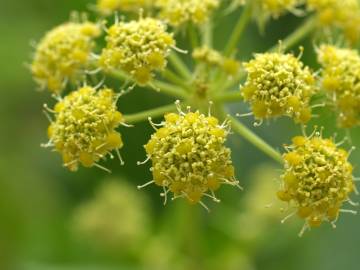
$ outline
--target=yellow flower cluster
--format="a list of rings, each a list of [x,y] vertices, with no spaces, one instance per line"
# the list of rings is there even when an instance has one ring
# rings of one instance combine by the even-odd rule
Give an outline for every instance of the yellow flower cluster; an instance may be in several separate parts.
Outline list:
[[[205,22],[210,16],[211,12],[219,6],[219,0],[157,0],[156,4],[160,11],[160,17],[164,19],[174,26],[178,26],[187,22],[191,22],[195,24],[200,24]]]
[[[231,159],[231,151],[223,145],[229,132],[226,125],[219,125],[218,121],[215,117],[202,115],[198,112],[190,112],[181,114],[173,113],[165,114],[165,120],[162,127],[158,129],[145,146],[146,153],[152,162],[152,168],[153,180],[155,184],[164,187],[166,194],[169,190],[174,194],[175,198],[180,197],[187,198],[190,203],[201,203],[201,198],[205,195],[209,196],[216,200],[213,194],[223,184],[237,185],[234,174],[234,170]],[[210,190],[210,195],[206,193]]]
[[[75,210],[72,227],[77,237],[84,239],[91,243],[96,244],[101,248],[104,248],[118,252],[120,248],[123,251],[130,251],[137,248],[142,242],[147,234],[149,227],[148,209],[145,198],[138,194],[135,189],[124,181],[124,179],[104,179],[104,183],[96,190],[95,197],[91,200],[81,205]]]
[[[48,128],[48,135],[50,142],[54,147],[57,152],[61,153],[65,167],[72,171],[77,171],[79,163],[85,167],[100,166],[96,162],[108,155],[113,150],[118,151],[123,145],[121,135],[114,129],[124,121],[121,113],[117,111],[116,102],[118,96],[110,89],[104,89],[97,91],[93,88],[89,87],[83,87],[71,93],[56,104],[53,111],[55,115],[55,119]]]
[[[146,8],[150,6],[151,4],[151,0],[98,0],[97,3],[97,10],[101,13],[105,15],[110,15],[116,11],[124,11],[137,12],[142,8]]]
[[[84,71],[88,68],[90,60],[90,55],[95,45],[93,39],[101,34],[98,26],[89,22],[84,23],[67,23],[59,26],[48,32],[38,45],[34,57],[31,67],[31,70],[34,78],[41,88],[47,88],[54,93],[58,93],[62,91],[68,81],[76,81],[84,75]]]
[[[223,57],[220,52],[217,51],[206,46],[202,47],[200,47],[195,49],[192,54],[192,57],[196,60],[204,63],[211,66],[217,66],[221,68],[224,72],[232,76],[236,75],[238,72],[240,68],[240,62],[232,58]]]
[[[277,18],[285,13],[290,12],[295,10],[297,6],[298,6],[304,2],[304,0],[255,0],[255,4],[261,7],[259,8],[264,12],[270,14],[270,16]]]
[[[311,98],[316,91],[315,84],[315,80],[314,76],[308,67],[304,67],[303,63],[297,58],[291,54],[275,53],[266,53],[262,54],[256,54],[254,59],[244,65],[248,73],[247,81],[241,89],[244,100],[251,104],[252,111],[256,119],[262,120],[268,118],[284,115],[291,117],[298,123],[305,123],[309,121],[311,117],[311,108],[309,104]]]
[[[332,139],[323,139],[318,132],[314,135],[310,137],[297,136],[292,139],[292,145],[288,147],[289,152],[283,155],[285,163],[285,171],[282,177],[282,187],[278,194],[279,199],[291,203],[297,210],[297,214],[302,218],[306,220],[306,227],[317,227],[321,225],[323,221],[334,222],[338,217],[340,208],[345,201],[349,200],[349,195],[354,189],[354,185],[352,173],[353,167],[348,161],[348,152],[336,146]]]
[[[307,0],[307,3],[310,10],[315,10],[318,14],[319,21],[322,25],[329,26],[333,26],[338,28],[344,31],[345,36],[352,44],[359,40],[360,36],[360,5],[358,0]]]
[[[359,53],[355,50],[343,49],[328,45],[322,45],[318,50],[318,60],[321,64],[323,68],[322,73],[322,87],[326,90],[331,101],[333,101],[338,112],[338,123],[340,127],[349,128],[356,126],[360,124],[360,58]]]
[[[166,58],[170,51],[170,48],[176,44],[171,33],[166,32],[166,26],[161,21],[151,18],[141,18],[137,21],[123,22],[116,23],[108,29],[108,34],[106,38],[107,46],[103,50],[99,60],[100,66],[108,70],[115,69],[122,69],[131,74],[136,82],[141,85],[145,85],[151,80],[154,71],[163,69],[166,65]]]

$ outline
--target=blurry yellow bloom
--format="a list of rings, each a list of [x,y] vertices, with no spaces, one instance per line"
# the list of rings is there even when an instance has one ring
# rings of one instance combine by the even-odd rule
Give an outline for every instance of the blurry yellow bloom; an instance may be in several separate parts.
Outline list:
[[[140,20],[128,22],[120,22],[111,26],[108,30],[108,34],[106,38],[107,44],[106,48],[102,52],[99,61],[100,66],[106,69],[122,69],[131,74],[137,83],[141,85],[147,84],[152,78],[154,71],[163,69],[166,65],[166,58],[170,52],[170,48],[176,44],[172,34],[166,32],[166,26],[161,21],[150,18],[140,18]]]
[[[141,245],[149,230],[149,214],[146,199],[122,179],[114,179],[104,179],[104,183],[96,190],[95,197],[91,200],[79,206],[74,213],[73,224],[74,231],[79,239],[86,239],[87,241],[97,245],[102,249],[111,250],[117,252],[121,251],[126,252],[137,248]]]
[[[52,92],[58,93],[62,91],[68,81],[75,81],[83,78],[85,70],[89,67],[90,55],[95,45],[93,39],[101,34],[98,26],[92,23],[86,22],[84,23],[67,23],[59,26],[47,33],[37,46],[33,61],[31,66],[31,70],[34,78],[41,88],[47,88]]]
[[[244,65],[248,75],[245,85],[241,89],[244,100],[250,103],[255,118],[260,120],[285,115],[291,117],[298,123],[305,123],[309,121],[311,117],[310,99],[316,91],[314,76],[308,67],[304,67],[303,63],[297,58],[291,54],[275,53],[266,53],[262,54],[256,54],[254,59]]]
[[[191,22],[195,24],[200,24],[204,22],[210,18],[211,12],[219,6],[219,0],[157,0],[156,4],[160,9],[160,17],[164,19],[174,26],[178,26],[187,22]]]
[[[195,48],[195,49],[192,54],[193,59],[211,66],[217,66],[221,68],[226,74],[233,76],[237,74],[240,69],[241,64],[240,63],[240,62],[232,58],[227,58],[221,55],[221,53],[217,51],[206,46],[202,46],[204,47]]]
[[[150,6],[152,1],[150,0],[98,0],[97,3],[97,8],[99,12],[105,15],[110,15],[114,13],[116,11],[129,11],[138,12],[140,9],[149,7]]]
[[[315,227],[320,226],[322,222],[327,221],[331,222],[335,221],[338,217],[341,206],[344,202],[349,200],[349,196],[354,190],[354,185],[352,173],[352,167],[348,160],[348,154],[346,150],[337,147],[332,139],[323,139],[318,132],[311,137],[298,136],[293,138],[293,144],[288,147],[289,151],[283,155],[285,165],[285,170],[282,176],[282,183],[280,191],[277,194],[280,200],[288,202],[297,209],[297,214],[302,218],[306,220],[305,229],[309,227]]]
[[[318,18],[321,25],[335,27],[343,30],[345,36],[352,44],[358,41],[360,37],[360,5],[358,0],[307,0],[307,3],[310,10],[315,10],[318,14]]]
[[[79,163],[85,167],[100,166],[96,162],[110,154],[110,151],[114,150],[118,151],[124,145],[120,134],[115,129],[123,120],[122,114],[117,111],[116,103],[118,96],[110,89],[104,89],[97,91],[91,87],[83,87],[71,93],[55,105],[54,110],[55,119],[49,127],[48,134],[51,144],[62,156],[65,167],[72,171],[77,171]]]
[[[337,47],[329,45],[322,45],[318,50],[318,60],[321,64],[323,68],[322,75],[322,87],[326,90],[331,101],[333,101],[338,112],[338,123],[340,127],[349,128],[356,126],[360,124],[360,58],[359,53],[355,50],[337,48]]]
[[[285,13],[294,11],[298,6],[304,2],[304,0],[255,0],[255,2],[259,2],[256,4],[260,5],[263,12],[269,13],[271,16],[276,18]]]
[[[146,153],[152,162],[153,183],[163,187],[165,191],[165,196],[168,191],[173,193],[175,198],[181,197],[186,199],[191,203],[199,203],[204,195],[210,196],[217,201],[213,193],[223,184],[237,185],[231,159],[231,151],[224,144],[229,131],[227,125],[220,125],[217,119],[211,116],[206,116],[197,112],[189,112],[185,114],[181,112],[180,114],[171,113],[166,115],[162,127],[158,129],[145,146]]]

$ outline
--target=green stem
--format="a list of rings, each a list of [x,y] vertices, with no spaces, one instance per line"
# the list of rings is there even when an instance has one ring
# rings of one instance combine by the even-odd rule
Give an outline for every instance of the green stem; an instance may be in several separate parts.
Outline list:
[[[205,24],[203,30],[203,41],[202,39],[203,45],[204,45],[210,48],[212,48],[213,44],[213,26],[211,20],[208,20]]]
[[[175,104],[172,104],[168,105],[160,107],[153,109],[148,110],[133,114],[128,115],[124,115],[125,122],[131,124],[148,120],[149,117],[154,118],[156,118],[162,116],[166,113],[171,112],[176,110],[176,106]]]
[[[188,98],[188,94],[181,88],[175,85],[160,81],[156,80],[152,80],[148,85],[149,87],[154,88],[155,86],[155,90],[161,90],[159,91],[165,93],[174,97],[185,99]]]
[[[178,73],[182,75],[185,79],[190,80],[192,77],[191,73],[187,66],[177,54],[178,53],[172,52],[169,56],[169,60],[174,68],[176,69]]]
[[[254,133],[237,119],[231,116],[227,117],[231,120],[232,128],[232,129],[260,150],[272,158],[276,161],[283,164],[283,160],[281,154],[273,148],[258,136]]]
[[[308,35],[315,27],[317,23],[317,18],[315,15],[306,19],[305,22],[292,33],[287,37],[279,44],[275,46],[274,46],[268,51],[275,52],[273,51],[278,51],[280,49],[285,51],[292,47],[298,43]]]
[[[197,30],[192,23],[189,23],[188,28],[189,35],[191,44],[193,49],[194,49],[198,47],[199,47],[199,39]]]
[[[243,98],[240,91],[232,91],[230,92],[225,93],[214,97],[214,101],[219,102],[237,102],[243,100]]]
[[[162,76],[166,79],[172,83],[176,85],[178,85],[185,89],[185,90],[189,91],[191,90],[189,85],[187,85],[185,81],[175,73],[173,72],[169,69],[164,69],[162,73]]]
[[[246,26],[249,22],[251,18],[252,14],[252,4],[248,3],[245,7],[234,29],[232,33],[229,41],[224,51],[224,56],[229,56],[233,53],[237,46],[238,41],[239,41],[244,30]]]

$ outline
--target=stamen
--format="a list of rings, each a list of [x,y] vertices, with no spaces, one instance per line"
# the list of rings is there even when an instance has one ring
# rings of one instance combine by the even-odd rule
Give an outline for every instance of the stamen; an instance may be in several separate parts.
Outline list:
[[[139,190],[148,186],[156,182],[153,180],[150,181],[142,185],[138,185],[137,187]]]
[[[120,162],[120,165],[123,166],[125,164],[122,157],[120,152],[118,148],[115,149],[115,150],[118,158]]]
[[[253,114],[253,112],[247,112],[249,113],[244,113],[242,114],[236,113],[236,117],[241,117],[239,118],[243,117],[246,117],[254,115]]]
[[[94,163],[94,166],[99,168],[100,169],[105,171],[109,173],[111,173],[111,170],[107,169],[107,168],[96,163]]]
[[[147,156],[147,158],[143,161],[142,162],[138,161],[137,160],[137,165],[143,165],[147,163],[151,158],[151,156]]]
[[[300,237],[302,237],[306,230],[310,228],[307,222],[305,222],[301,230],[298,235]]]
[[[262,125],[263,123],[263,119],[262,119],[255,121],[253,125],[254,127],[258,127]]]
[[[183,50],[173,45],[172,47],[171,45],[171,48],[180,53],[184,54],[188,54],[188,51],[187,50]]]
[[[357,215],[357,211],[346,209],[340,209],[339,212],[353,214],[353,215]]]
[[[287,216],[281,220],[281,223],[284,224],[287,220],[295,215],[296,211],[292,213]]]

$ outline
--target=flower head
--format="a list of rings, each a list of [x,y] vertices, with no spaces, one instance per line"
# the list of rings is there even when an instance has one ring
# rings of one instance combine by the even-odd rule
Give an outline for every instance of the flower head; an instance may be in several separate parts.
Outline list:
[[[360,124],[360,57],[357,50],[343,49],[328,45],[322,45],[318,50],[318,60],[321,64],[323,68],[322,75],[322,85],[329,95],[331,101],[333,101],[337,111],[338,111],[338,123],[340,127],[348,128],[356,126]]]
[[[77,237],[84,238],[90,242],[99,245],[101,249],[113,250],[118,253],[120,248],[123,251],[130,251],[137,248],[142,242],[147,234],[149,227],[149,222],[148,209],[146,199],[133,188],[123,179],[111,179],[105,179],[103,184],[96,190],[95,197],[89,201],[79,206],[75,211],[72,225]]]
[[[89,67],[90,55],[95,45],[93,39],[101,34],[98,26],[89,22],[84,23],[67,23],[59,26],[47,33],[37,46],[31,68],[32,73],[35,80],[41,88],[47,88],[51,91],[57,93],[61,92],[68,81],[74,81],[83,77],[85,70]]]
[[[85,86],[71,93],[56,104],[53,110],[55,119],[48,128],[48,135],[50,140],[50,144],[54,146],[55,150],[62,155],[64,166],[73,171],[77,171],[79,163],[85,167],[100,166],[96,162],[107,155],[113,150],[118,151],[123,145],[121,135],[115,129],[124,121],[121,113],[117,111],[116,103],[118,96],[110,89],[104,89],[97,91],[94,88]]]
[[[324,26],[328,26],[338,28],[344,31],[345,36],[351,43],[355,43],[360,37],[360,5],[358,0],[307,0],[307,3],[310,10],[314,10],[318,13],[318,17],[320,24]]]
[[[206,63],[206,64],[211,65],[221,65],[223,58],[221,54],[217,51],[206,46],[203,47],[195,48],[192,54],[192,56],[195,60]]]
[[[210,116],[206,116],[198,112],[190,112],[186,113],[180,112],[179,114],[175,113],[170,113],[165,115],[165,120],[162,125],[152,136],[145,148],[148,157],[152,162],[152,166],[153,182],[157,185],[161,186],[165,189],[165,194],[170,191],[173,193],[175,198],[180,197],[187,198],[190,203],[201,203],[201,198],[205,195],[212,197],[215,201],[217,200],[213,194],[223,184],[237,185],[234,174],[234,170],[231,159],[231,150],[224,146],[228,132],[226,124],[220,125],[215,117]],[[211,195],[207,194],[209,191]]]
[[[101,13],[105,15],[111,15],[113,12],[118,11],[124,11],[137,12],[142,8],[146,8],[150,6],[151,4],[151,0],[98,0],[97,3],[97,10]]]
[[[187,22],[191,22],[195,24],[200,24],[205,22],[210,16],[211,12],[219,6],[219,0],[157,0],[157,5],[160,9],[160,17],[164,19],[174,26],[178,26]]]
[[[262,54],[256,54],[254,59],[249,62],[244,64],[248,75],[245,85],[241,88],[244,99],[250,103],[255,118],[262,120],[268,118],[284,115],[294,118],[295,122],[302,123],[306,123],[311,117],[310,99],[315,92],[315,81],[314,76],[311,72],[308,67],[304,67],[303,63],[297,58],[291,54],[275,53],[266,53]]]
[[[354,189],[354,185],[352,173],[352,166],[348,161],[349,153],[345,150],[337,147],[332,139],[323,139],[317,131],[314,135],[309,137],[297,136],[292,139],[292,145],[288,146],[288,152],[283,155],[285,165],[285,170],[282,176],[282,188],[277,194],[280,200],[288,202],[297,209],[297,214],[302,218],[306,220],[306,227],[317,227],[324,221],[334,222],[338,217],[341,206],[344,202],[349,200],[349,195]]]
[[[166,26],[161,21],[150,18],[140,18],[140,20],[128,22],[120,22],[115,24],[108,29],[108,34],[106,38],[107,44],[100,57],[100,66],[106,69],[122,69],[131,74],[137,83],[142,85],[146,84],[151,80],[154,71],[163,69],[166,65],[166,58],[170,52],[170,48],[176,44],[171,33],[166,32]]]

